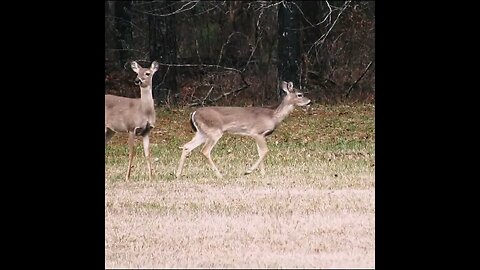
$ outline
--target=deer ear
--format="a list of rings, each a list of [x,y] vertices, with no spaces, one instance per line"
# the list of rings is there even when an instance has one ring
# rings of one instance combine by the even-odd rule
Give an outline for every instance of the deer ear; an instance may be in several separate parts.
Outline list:
[[[153,61],[150,68],[152,72],[156,72],[159,68],[159,65],[157,61]]]
[[[136,61],[132,61],[131,63],[131,67],[134,72],[138,73],[139,71],[139,69],[140,67]]]
[[[289,82],[288,85],[287,89],[288,87],[288,91],[293,92],[293,82]]]
[[[283,81],[282,80],[281,86],[282,90],[286,92],[287,94],[289,93],[288,86],[287,82]]]

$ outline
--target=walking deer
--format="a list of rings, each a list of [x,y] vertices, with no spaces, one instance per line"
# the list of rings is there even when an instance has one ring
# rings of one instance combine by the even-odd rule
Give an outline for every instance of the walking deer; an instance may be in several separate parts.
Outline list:
[[[275,109],[255,107],[202,107],[193,112],[190,116],[190,121],[195,134],[192,140],[181,147],[183,149],[176,173],[177,179],[181,176],[185,160],[188,154],[203,143],[204,145],[201,151],[213,171],[218,178],[222,178],[222,175],[213,161],[211,157],[211,150],[222,136],[225,133],[247,136],[254,138],[256,142],[259,158],[250,168],[246,170],[245,174],[251,174],[260,165],[260,172],[263,176],[265,173],[264,159],[268,151],[266,140],[266,136],[270,135],[275,129],[293,110],[295,106],[304,106],[310,104],[311,100],[305,97],[299,90],[294,88],[292,82],[287,83],[283,81],[281,86],[283,91],[286,93],[280,105]]]
[[[158,63],[154,61],[149,68],[143,68],[137,62],[133,61],[130,66],[137,75],[134,81],[136,85],[139,85],[141,92],[141,98],[130,98],[112,95],[105,95],[105,143],[106,145],[115,133],[128,133],[129,157],[128,167],[125,180],[129,180],[134,154],[134,142],[135,136],[141,136],[143,139],[143,147],[150,180],[152,179],[152,171],[149,154],[149,135],[155,124],[155,116],[154,103],[152,95],[152,77],[159,67]]]

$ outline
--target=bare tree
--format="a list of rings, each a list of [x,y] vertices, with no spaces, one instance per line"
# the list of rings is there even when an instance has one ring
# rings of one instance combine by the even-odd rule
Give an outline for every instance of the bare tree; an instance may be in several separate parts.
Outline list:
[[[300,54],[301,50],[300,45],[300,32],[299,30],[301,26],[300,13],[294,1],[285,1],[279,5],[278,16],[278,74],[281,80],[291,81],[296,85],[300,85],[301,87],[300,80],[301,58]],[[280,96],[282,92],[279,88],[278,95]]]
[[[156,0],[150,1],[107,2],[106,7],[106,59],[110,64],[106,71],[115,73],[111,82],[120,84],[121,72],[112,69],[123,67],[119,63],[128,59],[140,61],[158,61],[162,68],[154,78],[153,93],[156,104],[177,104],[195,106],[222,104],[252,105],[279,102],[282,92],[277,82],[282,80],[291,81],[301,89],[308,88],[310,97],[325,103],[372,97],[374,90],[375,71],[374,67],[375,1],[293,1],[289,0],[265,1],[178,1]],[[137,89],[125,86],[121,92],[129,96],[138,96]],[[131,22],[121,29],[120,22]],[[123,14],[130,4],[132,12]],[[133,40],[130,44],[128,35],[131,31]]]
[[[123,66],[129,61],[131,56],[130,52],[132,45],[132,36],[131,13],[131,1],[118,1],[114,3],[115,5],[115,18],[116,36],[117,34],[116,42],[116,46],[118,50],[118,56],[119,66]]]
[[[151,9],[153,12],[148,13],[149,37],[149,56],[151,61],[159,61],[165,63],[176,63],[177,57],[176,27],[175,12],[174,5],[178,1],[151,1]],[[170,66],[165,69],[163,69],[154,77],[153,84],[153,94],[156,104],[160,104],[162,102],[169,103],[173,102],[172,98],[177,91],[176,72],[176,68]],[[161,10],[167,14],[161,14],[154,11]]]

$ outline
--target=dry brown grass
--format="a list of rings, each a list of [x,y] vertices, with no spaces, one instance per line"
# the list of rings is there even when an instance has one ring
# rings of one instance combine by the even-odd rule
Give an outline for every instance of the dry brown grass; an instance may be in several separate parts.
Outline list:
[[[157,136],[152,139],[153,156],[159,158],[155,164],[155,181],[149,183],[139,147],[131,181],[126,183],[123,178],[126,167],[127,151],[121,136],[106,148],[105,217],[105,268],[375,268],[375,186],[374,163],[374,106],[335,107],[315,107],[309,114],[300,111],[290,117],[269,140],[270,151],[266,161],[267,175],[263,178],[258,172],[248,176],[240,175],[256,155],[254,142],[237,137],[224,137],[211,154],[226,178],[216,179],[197,150],[188,158],[182,180],[174,179],[173,172],[180,154],[179,146],[190,139],[191,134],[188,130],[187,111],[158,114],[169,126],[157,129]],[[178,137],[171,134],[175,130],[180,130]]]

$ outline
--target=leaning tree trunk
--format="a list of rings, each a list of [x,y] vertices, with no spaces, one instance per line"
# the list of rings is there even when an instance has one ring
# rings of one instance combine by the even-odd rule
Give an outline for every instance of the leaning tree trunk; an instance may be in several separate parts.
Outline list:
[[[115,4],[115,21],[116,33],[117,37],[116,40],[117,42],[116,47],[119,51],[118,52],[118,57],[119,65],[123,67],[130,61],[131,54],[130,52],[132,45],[132,34],[131,13],[131,9],[132,1],[118,1],[113,4]]]
[[[298,86],[300,82],[301,59],[300,42],[301,17],[297,7],[290,1],[285,1],[284,4],[279,4],[278,19],[278,66],[277,64],[279,80],[288,81],[293,81],[294,86]],[[278,87],[278,97],[282,96],[282,90]]]
[[[164,16],[175,11],[175,1],[162,1],[161,3],[157,2],[152,2],[152,6],[151,10],[153,14],[148,16],[149,28],[149,53],[150,61],[156,60],[163,64],[175,64],[177,59],[177,50],[175,22],[175,14]],[[160,65],[160,71],[156,73],[153,79],[153,96],[157,105],[163,102],[170,104],[175,101],[176,92],[178,92],[176,80],[176,68],[164,65]],[[162,14],[157,14],[157,10],[161,10]]]

